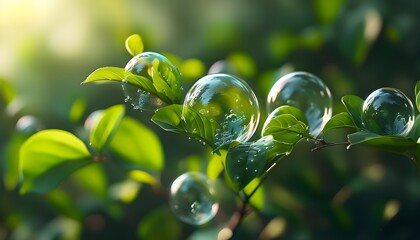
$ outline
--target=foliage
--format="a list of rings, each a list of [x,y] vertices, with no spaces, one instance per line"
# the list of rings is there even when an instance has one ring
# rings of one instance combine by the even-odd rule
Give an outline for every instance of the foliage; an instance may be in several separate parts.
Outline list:
[[[203,63],[196,59],[185,61],[165,53],[181,71],[183,79],[176,74],[162,73],[162,62],[153,62],[152,80],[118,67],[103,67],[92,72],[82,83],[112,82],[116,84],[128,84],[163,101],[164,105],[152,113],[137,114],[118,103],[96,113],[96,117],[87,117],[84,127],[78,122],[86,108],[85,101],[75,101],[69,115],[73,126],[65,130],[49,129],[29,133],[13,132],[4,145],[4,181],[7,193],[1,203],[11,205],[12,199],[21,198],[32,202],[37,206],[49,205],[49,214],[57,216],[44,221],[45,229],[39,232],[39,237],[66,236],[73,239],[88,236],[99,226],[103,234],[117,230],[100,227],[104,221],[117,228],[132,233],[126,238],[155,239],[175,239],[222,235],[238,238],[263,238],[326,236],[358,238],[364,231],[367,236],[384,236],[374,230],[392,222],[406,196],[394,196],[386,190],[380,190],[381,198],[368,193],[377,186],[394,187],[400,182],[382,169],[386,161],[366,166],[358,173],[342,160],[347,153],[349,159],[359,155],[355,153],[395,158],[407,158],[420,167],[420,153],[419,142],[420,116],[416,117],[412,131],[407,136],[381,135],[372,132],[363,125],[362,114],[363,98],[335,88],[343,96],[335,108],[336,112],[323,128],[321,135],[315,137],[310,135],[308,121],[302,111],[292,106],[283,105],[279,115],[267,119],[263,127],[247,142],[232,141],[217,147],[214,139],[220,125],[200,112],[181,104],[182,92],[179,86],[188,87],[191,80],[204,74]],[[178,221],[168,209],[168,183],[185,171],[205,171],[210,179],[220,185],[220,212],[213,221],[200,228],[193,228]],[[378,35],[367,38],[361,32],[367,21],[379,16],[368,9],[347,15],[358,16],[347,32],[341,35],[338,47],[344,59],[359,67],[366,61]],[[313,29],[301,34],[279,33],[271,38],[272,57],[280,59],[296,50],[318,49],[326,42],[323,30]],[[233,53],[226,58],[234,72],[248,81],[259,73],[252,58],[242,53]],[[314,11],[320,25],[326,28],[340,17],[340,6],[346,1],[339,1],[326,9],[324,1],[314,1]],[[125,44],[128,53],[133,57],[144,52],[143,38],[137,34],[127,37]],[[8,229],[16,229],[17,234],[27,231],[24,225],[18,226],[28,214],[6,212]],[[253,85],[262,93],[283,71],[267,73],[268,78]],[[15,98],[14,90],[2,80],[3,102],[10,106]],[[414,86],[415,105],[420,111],[420,81]],[[366,222],[360,223],[358,212],[367,212]],[[159,131],[156,127],[179,134],[181,138]],[[137,118],[150,118],[155,125],[140,122]],[[205,154],[199,155],[193,152],[207,147]],[[18,197],[9,194],[18,189],[22,195]],[[180,152],[187,152],[191,155],[180,159]],[[324,219],[325,226],[317,226],[318,219]],[[333,146],[345,146],[347,150],[336,150]],[[328,163],[319,167],[321,157]],[[364,199],[369,203],[375,206],[364,206]],[[190,140],[185,145],[182,136]],[[343,73],[331,72],[335,77]],[[47,229],[56,229],[57,233],[52,233]],[[329,151],[318,151],[327,147]]]

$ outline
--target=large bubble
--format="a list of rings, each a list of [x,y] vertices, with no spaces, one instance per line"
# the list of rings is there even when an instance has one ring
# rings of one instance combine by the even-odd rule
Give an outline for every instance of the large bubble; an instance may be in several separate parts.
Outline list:
[[[380,88],[371,93],[366,99],[363,104],[362,119],[363,126],[368,130],[381,135],[400,135],[404,136],[409,133],[414,124],[414,110],[412,102],[399,90],[392,88]]]
[[[244,81],[231,75],[225,74],[211,74],[202,78],[195,83],[187,93],[184,103],[184,113],[186,107],[191,108],[218,124],[215,136],[215,145],[218,147],[229,143],[235,140],[241,142],[249,140],[256,130],[259,120],[259,106],[258,101],[254,93],[248,84]]]
[[[154,71],[153,66],[155,61],[159,61],[159,65],[160,71],[158,71],[162,76],[163,79],[167,79],[171,76],[165,76],[165,74],[174,74],[175,77],[180,78],[180,73],[176,66],[171,62],[164,56],[157,53],[151,52],[144,52],[137,55],[130,60],[127,64],[125,68],[129,72],[146,78],[153,82],[153,74],[157,71]],[[159,98],[151,94],[131,85],[131,84],[124,82],[122,86],[125,96],[125,101],[130,103],[134,109],[137,109],[149,111],[153,111],[166,105],[166,103]],[[182,86],[178,86],[179,88]]]
[[[332,97],[329,89],[319,78],[312,74],[304,72],[293,72],[281,77],[273,86],[268,94],[267,103],[267,109],[269,113],[278,107],[284,105],[289,105],[297,108],[304,112],[309,125],[310,134],[315,137],[319,135],[325,125],[332,115]]]
[[[197,172],[188,172],[178,177],[171,185],[169,202],[172,210],[179,219],[187,223],[195,225],[199,225],[209,222],[216,214],[220,205],[216,202],[215,189],[213,184],[204,174]]]

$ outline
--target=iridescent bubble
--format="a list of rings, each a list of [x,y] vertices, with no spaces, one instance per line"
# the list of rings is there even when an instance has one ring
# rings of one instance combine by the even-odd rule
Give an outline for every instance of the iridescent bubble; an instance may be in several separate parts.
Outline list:
[[[364,101],[362,115],[362,125],[368,130],[381,135],[399,135],[404,136],[408,134],[413,126],[415,116],[413,104],[401,91],[393,88],[380,88],[371,93]]]
[[[129,72],[146,78],[153,82],[153,75],[157,71],[153,70],[155,61],[159,61],[159,73],[163,79],[168,79],[174,76],[167,76],[172,73],[176,78],[180,78],[180,73],[176,66],[169,61],[166,57],[157,53],[151,52],[144,52],[137,55],[130,60],[127,64],[125,68]],[[166,105],[166,103],[159,98],[132,85],[124,81],[123,82],[122,86],[125,96],[125,101],[130,103],[134,109],[139,110],[153,111]],[[175,91],[179,90],[182,86],[174,86],[176,87]]]
[[[181,175],[171,184],[169,202],[172,210],[178,218],[187,223],[195,225],[199,225],[209,222],[216,214],[220,205],[216,201],[215,192],[215,188],[213,184],[204,174],[197,172],[189,172]]]
[[[235,140],[240,142],[244,142],[250,139],[257,127],[259,120],[259,108],[258,101],[254,93],[248,84],[244,81],[231,75],[225,74],[211,74],[202,78],[195,83],[188,92],[185,98],[183,116],[186,108],[191,108],[218,124],[215,136],[215,146],[222,146]]]
[[[329,89],[319,78],[312,74],[304,72],[293,72],[281,77],[273,86],[268,94],[267,103],[267,109],[269,113],[278,107],[284,105],[289,105],[297,108],[304,112],[309,125],[310,134],[315,137],[319,135],[325,125],[332,115],[332,97]]]

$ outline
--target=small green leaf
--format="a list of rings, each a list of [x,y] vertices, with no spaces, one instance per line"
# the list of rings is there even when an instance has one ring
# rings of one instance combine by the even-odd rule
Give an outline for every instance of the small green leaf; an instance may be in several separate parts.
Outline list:
[[[293,145],[297,143],[301,139],[305,137],[310,137],[308,129],[306,124],[300,121],[294,116],[290,114],[282,114],[272,119],[266,126],[261,134],[264,136],[272,135],[274,139],[279,142],[288,144]]]
[[[377,135],[377,134],[365,131],[358,131],[360,132],[353,133],[348,135],[348,139],[351,144],[350,146],[359,145],[367,146],[376,148],[381,150],[403,155],[405,155],[408,151],[415,150],[418,144],[412,139],[407,137],[390,135],[388,136]]]
[[[133,56],[135,56],[143,52],[144,48],[143,42],[141,36],[138,34],[133,34],[127,38],[125,42],[125,46],[128,52]]]
[[[0,79],[0,98],[7,104],[8,104],[15,98],[16,94],[15,90],[12,84],[6,80]]]
[[[222,150],[221,149],[220,154],[221,155],[213,154],[208,162],[207,169],[207,177],[211,180],[216,180],[221,173],[224,169],[224,162],[226,158],[227,152],[226,150]]]
[[[152,82],[148,79],[144,77],[137,75],[131,73],[123,68],[113,67],[104,67],[96,70],[87,77],[82,83],[83,84],[101,81],[112,81],[123,82],[125,81],[130,84],[152,94],[159,97],[155,88]]]
[[[38,132],[30,137],[22,146],[20,152],[20,167],[23,177],[23,181],[21,189],[22,194],[29,191],[36,192],[45,192],[52,189],[63,179],[79,168],[92,162],[90,154],[87,148],[83,142],[71,133],[61,130],[50,129]]]
[[[415,86],[415,89],[416,103],[417,108],[420,112],[420,81],[418,81]]]
[[[415,119],[414,124],[408,135],[408,137],[412,138],[414,141],[418,141],[420,138],[420,115],[417,115]]]
[[[264,192],[264,188],[262,185],[258,186],[259,185],[261,180],[259,178],[255,178],[244,188],[244,192],[248,195],[252,193],[257,186],[259,187],[251,197],[249,201],[252,206],[259,210],[262,210],[264,206],[265,197]]]
[[[163,170],[164,162],[163,152],[160,141],[155,133],[141,124],[141,123],[130,117],[127,116],[122,119],[118,129],[110,143],[110,149],[119,156],[124,163],[136,168],[153,170],[158,171]]]
[[[363,104],[364,100],[357,96],[353,95],[345,95],[347,96],[343,96],[341,100],[351,117],[352,117],[353,121],[358,128],[363,128],[361,116],[362,116],[362,112]]]
[[[90,141],[92,145],[98,153],[102,153],[112,139],[125,113],[125,109],[124,105],[115,105],[103,111],[97,122],[93,126],[90,133]]]
[[[214,139],[216,131],[217,124],[204,116],[198,112],[190,108],[184,108],[184,116],[183,113],[183,105],[172,105],[161,108],[157,111],[155,113],[152,118],[152,121],[165,130],[178,133],[185,134],[198,139],[206,143],[214,149]]]
[[[305,113],[303,112],[299,109],[295,107],[287,105],[284,105],[279,107],[274,110],[276,114],[275,115],[273,118],[283,114],[290,114],[294,116],[297,120],[302,122],[306,125],[308,125],[308,122]]]
[[[235,187],[239,190],[243,189],[247,185],[254,179],[259,176],[260,176],[264,169],[266,163],[268,159],[268,151],[272,146],[272,142],[267,140],[266,138],[262,138],[255,142],[242,143],[234,147],[229,149],[226,158],[226,168],[227,174]]]
[[[7,190],[12,190],[16,187],[19,182],[19,152],[22,145],[28,137],[24,134],[19,133],[15,132],[11,137],[5,147],[4,152],[4,170],[3,174],[4,178],[4,183]]]
[[[350,114],[346,113],[348,112],[343,112],[333,116],[326,124],[323,129],[323,133],[325,133],[333,129],[338,128],[351,128],[358,129],[358,128],[353,121],[353,119]]]
[[[153,73],[153,84],[156,90],[160,96],[164,96],[169,99],[171,104],[176,103],[180,103],[181,99],[181,87],[180,80],[181,76],[178,74],[178,70],[174,71],[172,69],[177,67],[173,66],[169,66],[167,62],[160,62],[157,58],[153,60],[153,65],[152,69]]]
[[[129,172],[128,176],[132,179],[140,183],[145,183],[154,186],[158,185],[158,183],[155,177],[148,173],[144,171],[138,170],[133,170]]]
[[[73,181],[89,192],[98,197],[104,199],[107,197],[108,183],[106,175],[103,167],[100,162],[94,162],[84,167],[79,169],[72,174],[71,179]]]

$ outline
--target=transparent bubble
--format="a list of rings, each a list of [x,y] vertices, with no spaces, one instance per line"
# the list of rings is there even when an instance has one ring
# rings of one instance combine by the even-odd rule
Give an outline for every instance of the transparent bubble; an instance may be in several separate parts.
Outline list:
[[[176,66],[169,61],[166,57],[157,53],[151,52],[144,52],[137,55],[130,60],[127,64],[125,68],[129,72],[146,78],[153,82],[153,75],[154,73],[153,64],[155,61],[159,61],[159,73],[163,79],[168,79],[172,77],[167,75],[172,74],[177,78],[180,78],[180,73]],[[159,98],[132,85],[124,81],[123,82],[122,86],[125,96],[125,102],[129,102],[133,107],[134,109],[139,110],[153,111],[166,105],[166,103]],[[182,86],[175,86],[179,90]]]
[[[44,128],[43,125],[39,119],[31,115],[26,115],[19,118],[19,119],[16,123],[16,130],[22,133],[27,134],[33,134],[43,129]]]
[[[219,60],[211,65],[208,71],[208,74],[224,73],[225,74],[238,75],[238,72],[232,64],[225,60]]]
[[[187,223],[195,225],[199,225],[209,222],[216,214],[220,205],[216,202],[215,195],[215,188],[211,181],[203,174],[198,172],[188,172],[178,177],[171,185],[169,202],[172,210],[178,218]]]
[[[304,112],[309,125],[310,134],[315,137],[319,135],[327,121],[332,117],[332,97],[329,89],[317,76],[304,72],[293,72],[281,77],[273,86],[268,94],[267,103],[267,109],[269,113],[278,107],[284,105],[289,105],[297,108]]]
[[[366,99],[363,104],[362,119],[363,126],[370,131],[374,132],[381,135],[399,135],[406,136],[414,125],[414,110],[412,102],[399,90],[392,88],[380,88],[371,93]]]
[[[244,142],[250,139],[257,127],[260,115],[258,101],[254,93],[248,84],[244,81],[231,75],[225,74],[211,74],[202,78],[195,83],[187,93],[184,103],[184,111],[186,107],[191,108],[218,124],[215,136],[215,145],[220,146],[227,144],[234,140]]]
[[[95,125],[102,115],[104,110],[97,110],[89,114],[89,115],[86,119],[84,123],[84,128],[88,131],[90,131],[94,125]]]

